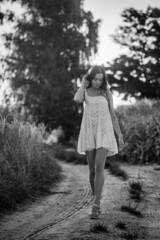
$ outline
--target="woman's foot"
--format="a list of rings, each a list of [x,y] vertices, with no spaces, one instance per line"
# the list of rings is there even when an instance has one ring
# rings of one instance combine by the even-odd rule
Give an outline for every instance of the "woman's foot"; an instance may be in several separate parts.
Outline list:
[[[99,213],[101,213],[100,204],[100,199],[97,205],[99,206]],[[95,197],[96,196],[92,195],[92,199],[94,202]],[[102,196],[101,197],[102,199]]]
[[[99,213],[101,213],[100,200],[99,201],[98,205],[99,207]]]
[[[89,214],[91,219],[97,219],[99,216],[99,205],[97,204],[93,204],[92,210],[90,214]]]

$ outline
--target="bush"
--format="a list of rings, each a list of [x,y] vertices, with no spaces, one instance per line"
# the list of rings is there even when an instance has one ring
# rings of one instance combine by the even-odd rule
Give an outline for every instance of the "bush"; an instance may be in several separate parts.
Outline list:
[[[24,122],[14,119],[11,123],[7,122],[7,118],[1,118],[0,123],[0,177],[1,175],[0,184],[0,208],[2,212],[8,209],[15,209],[17,204],[21,203],[27,199],[35,197],[41,194],[48,193],[49,186],[60,179],[61,175],[60,176],[61,169],[57,162],[52,158],[47,149],[46,145],[43,144],[43,136],[45,132],[45,128],[43,124],[40,124],[37,126],[28,122]]]
[[[69,148],[65,146],[62,145],[62,144],[59,144],[55,145],[54,149],[54,153],[55,157],[61,160],[64,160],[66,162],[71,162],[77,164],[87,164],[86,156],[82,154],[79,154],[76,150],[75,148]]]

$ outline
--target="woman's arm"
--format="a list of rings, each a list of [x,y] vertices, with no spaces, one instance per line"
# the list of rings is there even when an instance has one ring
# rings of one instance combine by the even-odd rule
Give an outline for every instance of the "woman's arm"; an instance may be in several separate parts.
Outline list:
[[[82,80],[81,86],[80,87],[76,93],[74,97],[74,100],[78,103],[80,103],[84,101],[84,96],[85,92],[86,82],[85,75]]]
[[[123,143],[123,140],[123,139],[120,127],[118,121],[117,117],[114,110],[113,103],[113,97],[111,92],[107,87],[107,92],[109,100],[109,105],[110,113],[114,129],[119,139],[121,139]]]

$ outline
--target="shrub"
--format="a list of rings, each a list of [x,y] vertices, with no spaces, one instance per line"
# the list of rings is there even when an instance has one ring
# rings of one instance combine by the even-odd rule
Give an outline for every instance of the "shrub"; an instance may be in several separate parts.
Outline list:
[[[14,119],[11,123],[7,122],[6,118],[1,118],[0,123],[0,177],[1,175],[0,184],[0,207],[1,211],[5,211],[7,209],[11,209],[16,208],[17,204],[22,202],[28,198],[32,198],[40,194],[47,193],[51,184],[60,179],[60,174],[61,168],[48,152],[46,145],[43,144],[43,137],[45,130],[45,128],[43,124],[36,125]]]
[[[64,160],[66,162],[71,162],[77,164],[87,164],[86,156],[82,154],[79,154],[76,150],[75,148],[69,148],[61,144],[58,144],[54,146],[54,153],[55,157],[61,160]]]

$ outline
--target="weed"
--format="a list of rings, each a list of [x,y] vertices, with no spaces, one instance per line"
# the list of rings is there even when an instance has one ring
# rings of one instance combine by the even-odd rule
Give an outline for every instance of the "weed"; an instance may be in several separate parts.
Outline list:
[[[160,171],[160,167],[156,167],[152,170]]]
[[[122,211],[128,212],[138,217],[142,217],[142,213],[140,211],[136,210],[136,209],[138,205],[138,204],[134,207],[132,207],[130,203],[129,201],[129,206],[122,205],[121,208]]]
[[[142,188],[143,185],[141,181],[137,181],[133,180],[131,181],[129,181],[129,192],[132,199],[142,200],[142,193],[144,192]]]
[[[45,195],[49,193],[49,186],[50,186],[61,178],[61,168],[50,154],[48,151],[47,147],[43,142],[43,136],[45,132],[45,127],[42,123],[37,126],[33,123],[18,121],[20,120],[15,119],[10,123],[5,119],[0,119],[0,148],[1,152],[0,157],[0,174],[1,178],[0,185],[0,212],[8,210],[15,210],[17,205],[22,203],[28,199],[33,199],[39,195]]]
[[[129,240],[134,240],[138,238],[138,233],[136,232],[128,232],[126,233],[122,233],[121,236],[122,237]]]
[[[126,228],[126,227],[125,223],[121,220],[122,221],[117,222],[116,227],[118,227],[120,229],[125,230]]]
[[[107,228],[103,223],[99,222],[97,223],[90,228],[90,231],[95,233],[102,232],[107,232],[108,233],[109,232]]]
[[[124,178],[123,179],[123,180],[127,180],[128,178],[128,176],[126,172],[120,168],[118,163],[116,162],[112,162],[106,161],[105,165],[106,169],[107,167],[111,173],[112,174],[116,176]]]

